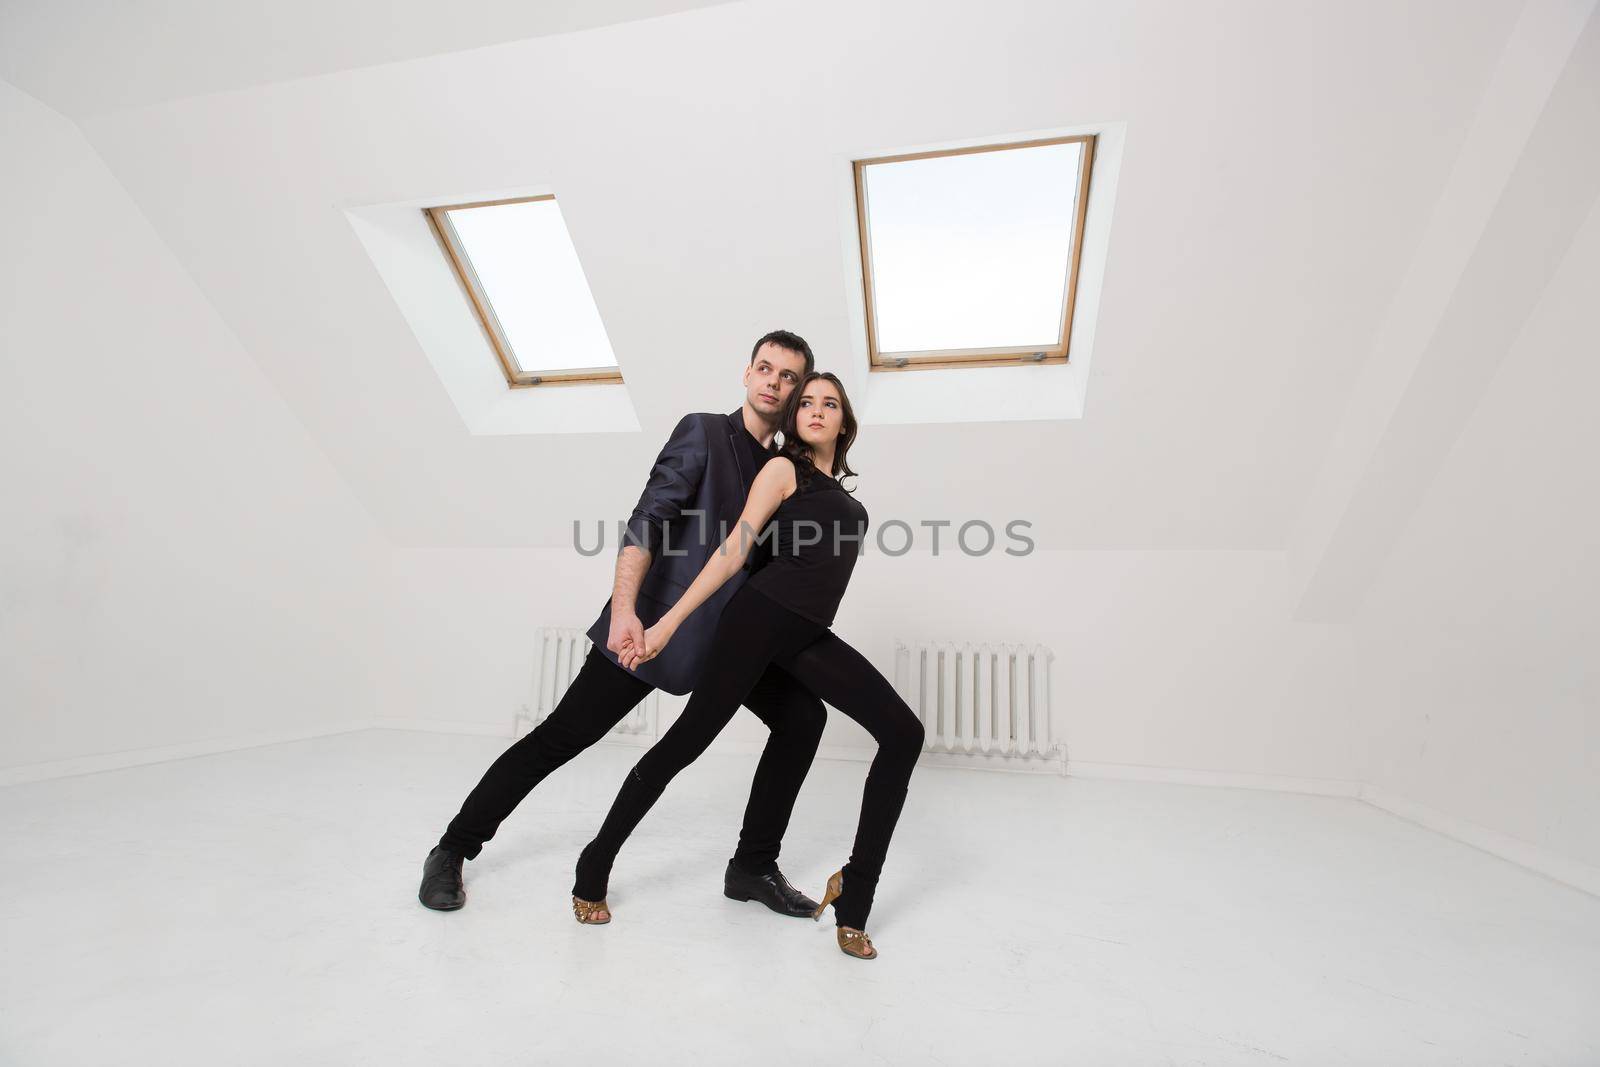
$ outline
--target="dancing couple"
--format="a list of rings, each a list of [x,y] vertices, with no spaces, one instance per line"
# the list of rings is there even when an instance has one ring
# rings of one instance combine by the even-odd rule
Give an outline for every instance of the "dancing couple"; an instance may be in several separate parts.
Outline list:
[[[598,833],[578,858],[571,904],[578,922],[601,925],[612,918],[605,899],[612,866],[624,842],[676,774],[699,757],[743,703],[771,730],[754,776],[738,843],[724,873],[724,894],[734,900],[759,902],[782,915],[818,918],[833,905],[840,950],[862,960],[878,955],[865,930],[882,866],[923,740],[923,726],[881,673],[830,629],[865,537],[868,513],[838,479],[854,475],[845,458],[859,431],[843,386],[832,373],[818,372],[805,340],[781,329],[758,339],[743,374],[744,404],[729,415],[685,415],[657,458],[618,552],[612,596],[588,633],[594,647],[552,714],[493,762],[426,859],[419,897],[426,907],[452,911],[465,903],[462,861],[475,858],[511,811],[545,776],[600,739],[653,689],[692,694],[679,718],[630,770]],[[793,887],[777,866],[781,842],[825,725],[824,700],[865,727],[879,746],[867,775],[850,861],[828,879],[820,904]]]

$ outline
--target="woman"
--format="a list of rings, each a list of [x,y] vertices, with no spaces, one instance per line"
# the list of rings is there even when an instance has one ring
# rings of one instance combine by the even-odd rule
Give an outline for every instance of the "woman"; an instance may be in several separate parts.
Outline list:
[[[879,744],[866,781],[853,851],[848,863],[830,878],[816,918],[833,903],[838,946],[848,955],[866,960],[877,956],[864,929],[885,855],[924,736],[922,724],[879,671],[829,629],[865,536],[867,512],[835,478],[853,474],[844,459],[858,427],[841,382],[831,372],[811,372],[793,392],[781,420],[784,448],[759,471],[737,527],[678,601],[645,635],[644,648],[628,647],[619,660],[629,670],[659,654],[685,619],[745,564],[757,532],[775,518],[771,557],[724,606],[715,637],[716,654],[679,718],[629,773],[596,838],[582,851],[577,867],[572,903],[579,922],[609,922],[605,898],[610,871],[620,847],[675,774],[694,761],[725,726],[770,663],[776,663],[818,697],[863,725]]]

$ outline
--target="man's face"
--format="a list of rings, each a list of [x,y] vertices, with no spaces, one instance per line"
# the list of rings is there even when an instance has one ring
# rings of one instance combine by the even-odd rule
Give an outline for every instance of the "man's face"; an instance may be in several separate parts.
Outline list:
[[[803,355],[768,341],[758,349],[753,360],[745,371],[743,381],[747,389],[747,398],[751,406],[758,414],[775,421],[784,404],[804,373],[805,360]]]

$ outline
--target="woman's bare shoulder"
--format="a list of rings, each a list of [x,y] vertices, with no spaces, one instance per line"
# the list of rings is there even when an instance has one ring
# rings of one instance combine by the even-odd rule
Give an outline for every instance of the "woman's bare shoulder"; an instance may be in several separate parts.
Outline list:
[[[795,489],[797,477],[795,463],[787,456],[780,455],[767,460],[758,474],[758,479],[777,486],[781,494],[786,497]]]

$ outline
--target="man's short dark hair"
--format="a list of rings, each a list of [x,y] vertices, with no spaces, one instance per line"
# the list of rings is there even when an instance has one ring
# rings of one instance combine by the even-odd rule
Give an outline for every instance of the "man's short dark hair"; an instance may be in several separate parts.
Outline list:
[[[756,341],[752,349],[750,362],[753,364],[756,354],[764,344],[771,343],[803,356],[805,361],[804,373],[809,374],[814,370],[814,358],[811,348],[803,338],[793,332],[779,329],[769,332]]]

